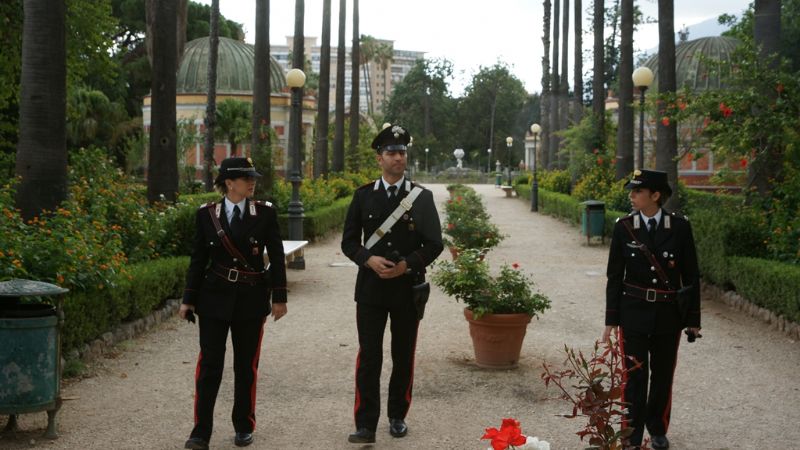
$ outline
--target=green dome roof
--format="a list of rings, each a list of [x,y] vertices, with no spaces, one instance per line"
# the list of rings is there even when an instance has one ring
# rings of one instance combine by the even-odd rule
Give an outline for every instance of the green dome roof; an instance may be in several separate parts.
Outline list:
[[[254,81],[254,46],[230,38],[220,37],[218,49],[217,82],[217,94],[252,94]],[[207,75],[209,47],[209,37],[202,37],[186,43],[184,55],[177,76],[177,93],[207,93]],[[270,57],[270,87],[272,92],[280,92],[286,84],[284,73],[279,64],[274,59]]]
[[[695,91],[724,88],[726,75],[709,70],[707,64],[701,61],[701,56],[709,59],[729,61],[732,53],[739,44],[739,40],[729,37],[718,36],[714,37],[706,37],[679,43],[676,47],[676,67],[677,89],[687,87]],[[651,86],[654,90],[658,91],[658,53],[649,57],[643,64],[652,70],[656,76]]]

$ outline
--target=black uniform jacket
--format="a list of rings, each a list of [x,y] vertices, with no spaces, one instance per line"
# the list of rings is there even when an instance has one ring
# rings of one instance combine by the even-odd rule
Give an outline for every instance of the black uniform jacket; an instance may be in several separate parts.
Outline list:
[[[681,330],[682,326],[676,300],[661,302],[649,302],[626,293],[627,284],[637,286],[643,289],[674,290],[684,286],[694,285],[686,327],[700,327],[699,271],[695,247],[690,223],[686,217],[663,210],[653,242],[649,237],[646,225],[637,211],[621,219],[614,226],[607,269],[606,310],[605,324],[650,334],[670,333]],[[667,286],[660,279],[655,269],[644,254],[636,245],[624,225],[625,221],[629,224],[639,242],[645,245],[656,258],[671,283]],[[639,220],[639,228],[635,229],[635,215]]]
[[[417,184],[407,180],[403,183],[394,201],[390,200],[382,182],[379,178],[376,182],[361,186],[354,194],[345,222],[341,247],[344,254],[359,266],[355,291],[355,300],[360,303],[385,304],[389,302],[408,302],[411,295],[411,286],[424,280],[425,268],[434,261],[443,250],[441,227],[440,222],[431,191],[424,189],[413,203],[411,210],[405,214],[380,241],[368,250],[363,245],[376,230],[399,204],[399,200],[405,197]],[[397,261],[404,258],[409,270],[408,274],[392,279],[382,279],[365,264],[371,255],[376,255]]]
[[[232,237],[222,201],[203,205],[196,213],[196,234],[182,303],[193,305],[198,314],[226,320],[249,319],[267,316],[271,311],[270,298],[276,303],[287,302],[285,257],[277,220],[277,213],[270,203],[247,199],[242,220],[242,231],[236,240]],[[247,261],[250,269],[230,255],[222,244],[222,239],[218,236],[209,212],[218,216],[221,226]],[[265,247],[270,261],[269,270],[255,282],[231,281],[238,276],[220,267],[251,272],[264,272],[265,266],[263,255]]]

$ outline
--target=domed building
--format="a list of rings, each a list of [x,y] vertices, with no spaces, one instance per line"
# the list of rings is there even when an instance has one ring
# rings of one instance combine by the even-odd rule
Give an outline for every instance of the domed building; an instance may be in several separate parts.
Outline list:
[[[681,41],[676,46],[676,82],[678,91],[685,88],[694,93],[712,89],[725,89],[728,73],[718,71],[709,67],[708,60],[731,61],[733,52],[739,44],[738,39],[722,36],[716,36]],[[703,157],[695,158],[684,157],[679,162],[678,169],[679,179],[691,188],[715,190],[721,187],[712,185],[710,178],[722,168],[719,162],[715,162],[713,153],[705,149],[701,149],[697,152]],[[677,130],[679,154],[686,148],[696,148],[702,123],[679,123]],[[646,157],[654,161],[653,149],[656,138],[656,118],[650,118],[645,126]],[[648,97],[658,92],[658,54],[649,57],[643,64],[654,72],[655,78],[646,94]],[[638,127],[635,127],[636,141],[638,143]],[[742,169],[731,164],[730,168],[734,170]],[[654,162],[646,166],[654,167]],[[727,188],[738,189],[734,187]]]
[[[192,147],[185,149],[185,165],[194,165],[198,170],[198,179],[203,169],[203,134],[206,108],[208,85],[207,71],[210,46],[208,36],[187,42],[177,75],[176,94],[176,110],[178,123],[193,123],[198,138]],[[217,105],[228,98],[252,103],[254,83],[254,49],[252,45],[229,38],[219,37],[217,79]],[[282,67],[275,59],[270,58],[270,86],[271,124],[278,137],[278,146],[273,156],[276,171],[286,171],[291,97]],[[302,125],[303,141],[306,148],[305,154],[310,156],[313,136],[313,128],[317,104],[313,97],[305,97],[302,103]],[[217,130],[214,158],[218,164],[235,150],[238,156],[250,156],[250,137],[244,139],[234,150]],[[146,130],[151,122],[151,98],[148,94],[144,99],[143,112],[143,123]]]

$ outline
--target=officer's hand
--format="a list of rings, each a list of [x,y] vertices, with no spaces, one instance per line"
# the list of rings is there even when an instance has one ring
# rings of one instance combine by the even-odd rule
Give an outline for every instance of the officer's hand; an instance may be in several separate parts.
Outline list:
[[[616,332],[617,327],[615,326],[605,326],[605,328],[603,334],[601,338],[601,342],[605,343],[609,343],[612,332]]]
[[[287,313],[287,303],[272,303],[272,310],[271,314],[276,322],[278,320],[282,317]]]
[[[392,267],[385,270],[379,273],[380,278],[387,279],[398,277],[406,273],[407,268],[407,264],[405,260],[403,260],[396,264]]]
[[[690,333],[696,336],[697,337],[702,337],[702,335],[700,333],[701,328],[697,327],[688,327],[687,329],[689,333]]]
[[[187,315],[189,311],[194,311],[195,309],[194,305],[185,304],[181,303],[183,304],[180,304],[179,313],[179,317],[183,320],[187,320]]]
[[[395,263],[387,259],[376,255],[372,255],[367,261],[367,266],[380,276],[387,269],[393,268],[395,265]]]

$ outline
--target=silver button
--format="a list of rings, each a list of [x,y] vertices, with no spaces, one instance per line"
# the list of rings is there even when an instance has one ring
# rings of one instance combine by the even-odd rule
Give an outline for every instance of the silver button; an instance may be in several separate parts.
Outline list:
[[[674,258],[674,254],[670,254],[669,256],[670,258]]]
[[[664,253],[663,251],[663,257],[666,258],[668,257],[669,253],[665,251]]]
[[[654,284],[657,283],[657,279],[653,278],[655,279],[652,279],[652,283]]]
[[[634,257],[635,257],[635,253],[631,253],[631,256]]]
[[[391,244],[393,243],[389,242],[388,241],[387,246],[391,247],[393,245]]]
[[[655,267],[653,266],[651,266],[650,269],[651,271],[655,271]]]
[[[372,218],[373,217],[371,213],[369,216],[369,218]],[[666,255],[665,254],[665,256],[666,256]]]
[[[237,258],[233,258],[233,262],[237,262]]]

